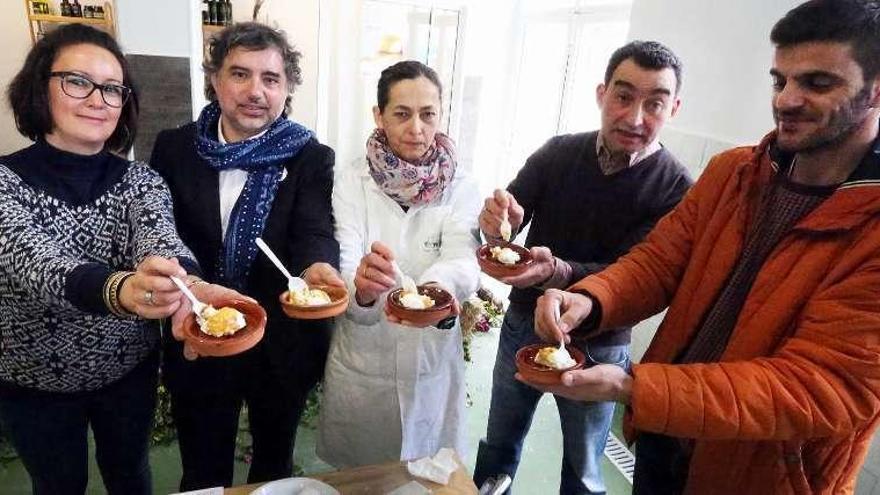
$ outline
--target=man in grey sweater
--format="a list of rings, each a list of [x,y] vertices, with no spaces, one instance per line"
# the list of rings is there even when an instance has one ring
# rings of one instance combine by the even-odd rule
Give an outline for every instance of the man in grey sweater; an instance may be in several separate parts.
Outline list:
[[[487,435],[480,443],[474,477],[479,486],[490,476],[502,474],[515,475],[524,438],[542,393],[515,380],[515,353],[524,346],[540,342],[534,332],[533,319],[535,302],[545,288],[565,288],[572,282],[604,268],[641,241],[659,219],[678,203],[692,182],[683,166],[659,143],[658,133],[680,107],[681,62],[667,47],[655,42],[634,41],[618,49],[610,58],[603,83],[597,87],[597,102],[601,110],[602,124],[598,131],[553,137],[529,158],[506,191],[497,190],[486,202],[480,217],[480,228],[487,238],[499,238],[502,218],[508,218],[514,234],[531,224],[526,243],[535,261],[523,274],[500,279],[514,287],[503,325],[495,367]],[[563,460],[560,494],[593,494],[606,492],[599,466],[614,409],[614,402],[585,403],[556,397],[563,433]],[[575,343],[591,363],[610,363],[628,367],[630,328],[621,328],[593,340]]]

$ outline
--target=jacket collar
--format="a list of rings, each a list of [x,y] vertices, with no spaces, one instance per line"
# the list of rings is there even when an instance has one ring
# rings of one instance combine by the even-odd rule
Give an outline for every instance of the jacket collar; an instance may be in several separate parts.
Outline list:
[[[833,194],[797,224],[795,230],[823,232],[843,231],[853,229],[875,216],[880,215],[880,136],[874,142],[873,146],[847,180],[837,188]],[[774,174],[787,171],[794,155],[784,153],[775,146],[776,136],[775,131],[767,135],[756,148],[751,161],[752,166],[740,171],[743,184],[743,193],[749,195],[749,201],[753,201],[768,185]]]
[[[867,185],[880,185],[880,135],[875,140],[870,150],[863,158],[859,165],[839,188],[842,189]],[[794,158],[794,153],[786,152],[778,148],[775,143],[775,138],[776,134],[775,131],[766,137],[762,144],[766,146],[771,162],[771,166],[776,173],[788,171]]]

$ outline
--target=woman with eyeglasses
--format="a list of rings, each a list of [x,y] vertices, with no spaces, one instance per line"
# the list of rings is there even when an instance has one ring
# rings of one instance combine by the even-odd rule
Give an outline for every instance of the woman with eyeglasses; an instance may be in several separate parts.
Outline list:
[[[138,99],[127,63],[115,41],[106,33],[75,23],[46,34],[32,49],[6,92],[19,132],[36,143],[0,159],[0,426],[19,454],[38,494],[84,494],[88,480],[88,428],[93,431],[97,461],[107,492],[114,494],[151,494],[148,443],[156,399],[159,330],[149,320],[182,315],[180,294],[168,276],[184,277],[197,295],[204,298],[227,289],[202,283],[191,274],[199,270],[194,258],[175,232],[170,195],[160,176],[143,163],[130,162],[119,155],[129,151],[136,133]]]

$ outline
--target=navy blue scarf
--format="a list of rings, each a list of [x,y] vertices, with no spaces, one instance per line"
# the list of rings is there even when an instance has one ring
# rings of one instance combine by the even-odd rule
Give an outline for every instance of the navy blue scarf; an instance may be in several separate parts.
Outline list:
[[[248,171],[248,178],[242,191],[232,210],[218,262],[216,273],[221,284],[239,291],[243,289],[257,252],[255,239],[262,235],[282,175],[284,162],[297,155],[304,146],[312,137],[312,133],[305,127],[289,120],[283,115],[273,122],[265,133],[258,137],[234,143],[222,144],[214,137],[220,115],[220,108],[218,102],[213,102],[203,109],[197,122],[197,153],[216,171],[239,169]]]

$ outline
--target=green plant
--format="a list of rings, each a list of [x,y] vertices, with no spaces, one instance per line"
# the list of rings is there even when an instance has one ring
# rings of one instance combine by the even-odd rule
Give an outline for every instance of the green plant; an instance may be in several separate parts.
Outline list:
[[[16,460],[18,457],[16,452],[5,436],[4,436],[2,431],[0,431],[0,465],[5,465],[12,461]]]
[[[176,439],[176,431],[171,412],[170,396],[164,385],[160,382],[157,389],[157,403],[154,415],[154,423],[150,438],[151,446],[160,445],[168,445]]]
[[[503,320],[504,310],[503,303],[494,296],[488,288],[480,287],[475,294],[466,300],[462,306],[461,317],[461,328],[463,335],[464,356],[465,362],[471,362],[471,344],[474,333],[483,333],[488,332],[490,328],[496,328],[500,326]]]
[[[320,409],[320,402],[323,391],[321,382],[319,382],[316,387],[314,387],[307,398],[304,410],[301,417],[299,425],[313,429],[316,428]]]

